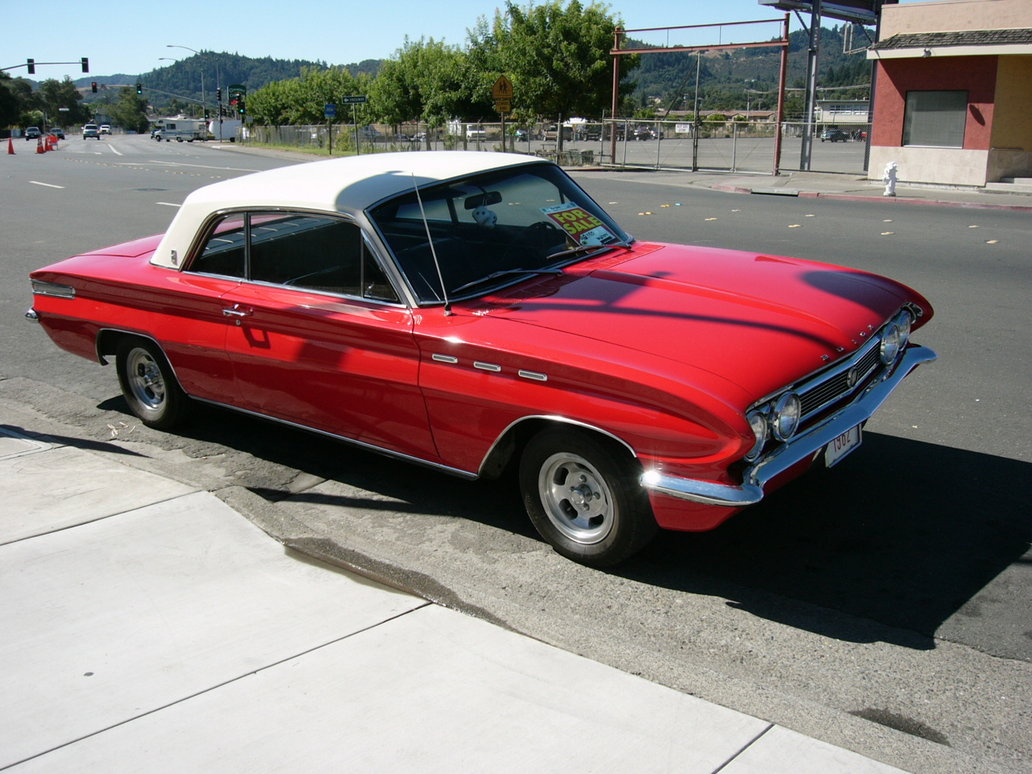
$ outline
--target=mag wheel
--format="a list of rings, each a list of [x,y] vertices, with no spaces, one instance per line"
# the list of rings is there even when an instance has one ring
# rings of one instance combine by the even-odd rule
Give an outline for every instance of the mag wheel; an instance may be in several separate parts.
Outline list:
[[[639,482],[640,470],[628,452],[609,440],[575,428],[554,427],[540,433],[527,444],[520,462],[520,485],[525,507],[536,529],[560,554],[584,564],[599,567],[613,566],[645,546],[658,530],[646,495]]]
[[[118,376],[123,394],[132,412],[146,425],[159,429],[169,429],[179,422],[185,407],[186,397],[180,388],[164,356],[156,345],[148,341],[136,339],[127,339],[119,346],[116,359]]]

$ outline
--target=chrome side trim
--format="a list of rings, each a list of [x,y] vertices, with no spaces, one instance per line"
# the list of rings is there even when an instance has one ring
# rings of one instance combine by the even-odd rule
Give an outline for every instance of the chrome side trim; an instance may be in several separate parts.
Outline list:
[[[543,382],[548,381],[548,377],[546,374],[520,369],[518,372],[518,376],[529,380]]]
[[[915,345],[909,348],[895,368],[882,379],[869,386],[855,401],[773,451],[746,469],[741,487],[665,474],[654,470],[645,472],[640,479],[642,486],[656,493],[700,503],[728,507],[742,507],[758,503],[764,497],[764,486],[774,478],[808,457],[816,454],[842,433],[868,420],[909,373],[920,364],[936,360],[936,354],[928,348]]]

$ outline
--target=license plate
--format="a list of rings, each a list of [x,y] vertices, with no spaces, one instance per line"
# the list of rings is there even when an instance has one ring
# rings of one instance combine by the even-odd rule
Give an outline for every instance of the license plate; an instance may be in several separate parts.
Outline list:
[[[861,445],[861,427],[858,425],[850,429],[834,439],[828,444],[825,450],[825,465],[830,468]]]

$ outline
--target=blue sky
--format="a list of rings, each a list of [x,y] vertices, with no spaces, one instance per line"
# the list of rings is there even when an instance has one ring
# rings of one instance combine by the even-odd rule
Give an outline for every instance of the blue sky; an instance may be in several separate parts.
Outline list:
[[[197,50],[225,51],[248,56],[315,60],[337,65],[392,56],[406,41],[429,37],[455,45],[465,45],[467,32],[482,15],[490,19],[501,4],[488,0],[392,0],[382,3],[347,0],[287,2],[280,0],[226,0],[172,0],[156,2],[74,4],[64,0],[3,3],[0,67],[20,64],[30,57],[39,62],[76,62],[88,56],[91,75],[138,74],[171,64],[161,57],[184,58],[192,55],[188,49],[168,47],[169,43]],[[626,28],[667,27],[777,18],[781,13],[750,0],[617,0],[608,4],[612,14],[622,19]],[[755,29],[759,34],[749,39],[742,28],[724,28],[723,40],[683,41],[697,44],[767,39],[778,32],[776,26]],[[37,66],[36,79],[82,77],[81,67],[74,65]],[[28,75],[24,67],[7,71],[16,77]],[[801,29],[793,14],[790,30]]]

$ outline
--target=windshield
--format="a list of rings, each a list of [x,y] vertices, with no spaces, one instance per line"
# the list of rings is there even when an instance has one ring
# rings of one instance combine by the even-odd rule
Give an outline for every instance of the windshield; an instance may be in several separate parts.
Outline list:
[[[420,190],[392,199],[370,211],[373,221],[420,303],[437,303],[445,301],[442,281],[449,300],[482,294],[542,272],[548,273],[610,246],[625,245],[631,240],[593,200],[556,166],[544,164],[488,172]]]

